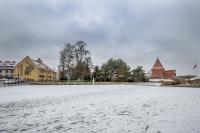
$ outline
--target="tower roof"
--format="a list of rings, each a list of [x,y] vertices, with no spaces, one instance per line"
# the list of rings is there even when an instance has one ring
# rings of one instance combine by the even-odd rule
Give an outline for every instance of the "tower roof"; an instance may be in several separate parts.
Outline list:
[[[157,59],[152,69],[164,69],[164,68],[159,59],[157,57]]]

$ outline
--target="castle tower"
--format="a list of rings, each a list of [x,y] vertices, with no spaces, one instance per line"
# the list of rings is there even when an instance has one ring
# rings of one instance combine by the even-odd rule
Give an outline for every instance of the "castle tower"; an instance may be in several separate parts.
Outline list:
[[[152,69],[151,68],[152,73],[151,78],[154,79],[161,79],[165,77],[165,70],[162,64],[158,58],[157,59]]]
[[[151,70],[152,74],[151,75],[151,79],[173,79],[176,75],[176,70],[165,70],[165,69],[159,59],[157,57],[157,59],[152,69]]]

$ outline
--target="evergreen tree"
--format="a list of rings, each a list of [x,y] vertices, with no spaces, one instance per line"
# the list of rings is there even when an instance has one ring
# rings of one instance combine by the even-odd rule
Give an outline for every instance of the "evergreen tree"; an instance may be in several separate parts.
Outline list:
[[[101,70],[102,73],[104,78],[104,81],[127,81],[128,77],[130,72],[129,73],[130,68],[127,64],[126,62],[121,59],[114,59],[112,58],[110,59],[105,63],[102,65]]]
[[[133,81],[138,82],[145,82],[146,80],[145,74],[143,68],[143,66],[137,66],[137,68],[132,70],[132,73]]]

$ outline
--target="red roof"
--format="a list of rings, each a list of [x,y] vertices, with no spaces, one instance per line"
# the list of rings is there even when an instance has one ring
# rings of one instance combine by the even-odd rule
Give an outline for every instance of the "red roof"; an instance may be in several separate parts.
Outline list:
[[[159,59],[157,57],[157,59],[152,69],[164,69],[164,68]]]

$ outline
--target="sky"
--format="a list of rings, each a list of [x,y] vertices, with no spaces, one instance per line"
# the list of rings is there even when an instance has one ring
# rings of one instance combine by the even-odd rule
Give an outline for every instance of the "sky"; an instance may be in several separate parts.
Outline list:
[[[176,69],[178,75],[195,74],[193,67],[196,63],[200,66],[200,0],[0,0],[0,61],[11,60],[19,61],[26,56],[34,58],[41,58],[47,64],[53,68],[57,68],[59,61],[59,51],[63,48],[65,43],[69,42],[73,44],[77,41],[82,40],[86,42],[91,53],[94,65],[100,65],[105,62],[110,58],[120,58],[127,62],[133,69],[138,65],[143,65],[145,70],[149,72],[158,56],[166,69]]]

